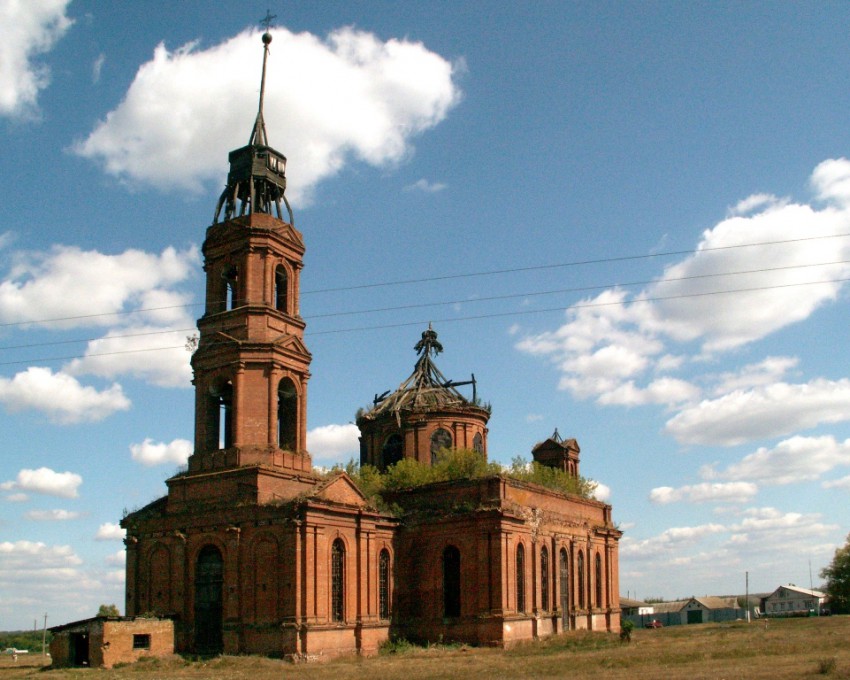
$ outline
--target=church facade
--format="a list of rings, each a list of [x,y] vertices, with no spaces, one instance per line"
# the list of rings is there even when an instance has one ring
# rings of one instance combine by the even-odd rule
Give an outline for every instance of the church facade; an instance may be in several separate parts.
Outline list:
[[[372,654],[390,636],[499,645],[573,629],[619,631],[617,546],[620,534],[611,521],[611,506],[596,500],[558,493],[500,475],[425,486],[390,498],[399,512],[378,511],[346,474],[317,475],[306,447],[308,382],[311,356],[304,342],[305,323],[299,309],[299,281],[305,246],[286,197],[285,156],[268,145],[262,106],[270,34],[266,33],[259,111],[248,145],[229,153],[230,173],[203,246],[207,301],[192,362],[195,392],[195,446],[186,471],[167,480],[168,494],[122,519],[127,535],[126,616],[162,615],[173,619],[176,651],[202,653],[254,653],[305,659],[348,653]],[[396,391],[376,397],[372,408],[360,414],[361,463],[384,469],[407,457],[429,465],[440,449],[469,448],[486,455],[489,407],[480,403],[474,378],[461,384],[445,379],[433,363],[440,344],[430,328],[417,345],[419,357],[413,373]],[[578,445],[555,435],[534,449],[534,459],[578,476]],[[472,385],[473,397],[467,400],[458,388]]]

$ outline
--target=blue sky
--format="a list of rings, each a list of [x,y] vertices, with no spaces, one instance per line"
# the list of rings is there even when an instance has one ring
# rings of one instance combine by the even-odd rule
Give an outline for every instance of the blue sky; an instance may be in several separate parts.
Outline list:
[[[583,474],[597,480],[622,529],[620,592],[640,597],[742,593],[748,571],[751,592],[812,583],[850,530],[850,385],[846,337],[850,239],[850,40],[850,5],[843,3],[294,2],[276,7],[265,114],[271,144],[288,156],[289,196],[307,246],[301,307],[313,360],[309,394],[309,447],[317,466],[346,461],[357,453],[354,412],[407,377],[415,359],[413,345],[431,320],[445,349],[437,364],[452,379],[476,376],[480,396],[493,404],[489,457],[506,463],[557,430],[581,443]],[[186,341],[201,310],[203,281],[199,251],[227,171],[227,152],[247,142],[255,114],[262,52],[257,29],[265,8],[234,2],[128,3],[0,0],[0,201],[0,428],[6,441],[0,466],[0,629],[29,627],[47,611],[51,625],[92,615],[101,602],[123,603],[122,513],[155,499],[191,449],[193,399]]]

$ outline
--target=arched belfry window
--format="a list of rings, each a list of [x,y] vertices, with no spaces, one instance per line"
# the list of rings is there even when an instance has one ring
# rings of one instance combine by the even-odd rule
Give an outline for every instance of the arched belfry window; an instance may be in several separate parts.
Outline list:
[[[602,597],[603,590],[602,569],[602,563],[600,555],[597,552],[595,559],[595,605],[600,608],[603,604]]]
[[[334,622],[343,622],[345,615],[345,589],[344,585],[345,575],[345,548],[342,539],[337,539],[333,542],[331,554],[331,617]]]
[[[525,562],[524,547],[521,543],[517,546],[516,555],[516,606],[517,612],[524,613],[526,610],[525,585]]]
[[[448,449],[452,447],[452,436],[450,432],[444,428],[438,428],[431,434],[431,460],[432,464],[436,463],[438,452],[442,449]]]
[[[288,277],[286,269],[283,265],[278,265],[275,270],[275,278],[274,301],[275,309],[284,313],[289,313]]]
[[[233,386],[230,381],[221,381],[210,387],[210,393],[207,420],[208,433],[207,438],[208,447],[223,449],[233,446],[233,433],[234,411]]]
[[[278,403],[277,414],[278,446],[285,450],[295,450],[297,445],[298,401],[298,395],[294,384],[290,378],[283,378],[280,382],[278,388]]]
[[[577,556],[577,562],[576,566],[577,576],[578,604],[579,608],[585,608],[585,584],[584,561],[583,553],[580,550]]]
[[[461,588],[460,553],[457,547],[450,545],[445,548],[442,558],[443,568],[443,583],[444,617],[449,618],[455,618],[460,616],[461,612]]]
[[[397,463],[403,458],[403,438],[397,433],[389,436],[385,442],[382,448],[380,466],[384,470]]]
[[[541,610],[546,611],[550,610],[549,583],[549,558],[546,546],[541,547],[540,562],[541,604]]]
[[[379,602],[379,618],[386,620],[390,618],[390,559],[389,552],[385,549],[380,551],[379,560],[379,582],[378,586]]]
[[[236,266],[228,266],[222,273],[222,277],[225,282],[225,310],[231,310],[239,306],[238,297],[238,270]]]

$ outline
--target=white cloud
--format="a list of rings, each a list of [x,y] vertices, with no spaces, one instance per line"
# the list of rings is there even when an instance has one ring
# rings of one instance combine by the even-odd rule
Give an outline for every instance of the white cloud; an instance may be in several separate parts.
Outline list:
[[[92,80],[93,84],[97,84],[100,80],[101,75],[103,66],[105,62],[105,55],[102,53],[100,53],[94,62],[92,68]]]
[[[736,390],[768,385],[783,379],[788,371],[798,365],[798,359],[794,357],[775,357],[771,356],[755,364],[745,365],[740,371],[723,373],[716,377],[716,384],[711,392],[721,395]]]
[[[796,436],[781,442],[771,450],[763,447],[722,471],[715,471],[713,465],[702,469],[703,476],[710,479],[714,478],[740,480],[744,479],[772,485],[785,485],[799,482],[815,480],[836,467],[843,466],[850,466],[850,438],[839,444],[832,436],[808,437]]]
[[[141,444],[132,444],[130,448],[132,459],[147,466],[151,466],[166,463],[175,463],[179,465],[185,464],[193,451],[193,446],[190,441],[183,439],[176,439],[169,443],[155,442],[147,437]]]
[[[153,307],[168,306],[170,309],[136,313],[130,320],[172,323],[187,318],[183,307],[188,299],[171,292],[171,287],[186,280],[198,268],[199,256],[195,247],[180,252],[170,246],[157,255],[133,249],[114,255],[57,245],[47,252],[27,252],[15,254],[13,267],[0,283],[0,321],[7,323],[35,322],[49,328],[65,328],[114,325],[127,317],[119,315],[143,308],[148,304]]]
[[[850,475],[841,478],[836,480],[832,480],[826,481],[822,483],[822,487],[826,489],[835,488],[846,490],[850,491]]]
[[[607,485],[597,482],[596,487],[593,492],[593,497],[600,501],[609,502],[611,497],[611,489]]]
[[[411,138],[439,123],[460,99],[452,64],[419,43],[394,39],[383,41],[368,33],[351,28],[336,29],[324,40],[305,32],[295,34],[277,27],[270,50],[264,115],[271,144],[289,158],[289,197],[306,202],[312,188],[321,180],[337,173],[352,157],[380,167],[395,164],[411,154]],[[164,190],[177,188],[199,191],[205,183],[222,181],[222,161],[230,150],[245,145],[256,113],[262,51],[258,33],[248,30],[220,44],[203,49],[193,42],[170,52],[162,43],[155,50],[152,60],[141,66],[123,101],[101,121],[88,138],[75,145],[75,152],[101,162],[108,173],[134,184],[148,184]]]
[[[40,91],[47,87],[50,81],[50,72],[46,65],[37,63],[35,58],[50,51],[73,23],[64,13],[70,0],[6,0],[0,3],[0,115],[19,118],[37,115],[37,98]]]
[[[26,410],[34,410],[44,412],[53,422],[64,424],[100,421],[117,411],[130,409],[131,402],[125,395],[120,385],[115,384],[101,391],[89,386],[84,386],[71,376],[61,373],[54,373],[47,367],[30,367],[26,371],[16,374],[12,379],[0,378],[0,403],[10,412],[18,412]]]
[[[726,531],[726,526],[711,523],[692,527],[671,527],[658,535],[647,539],[637,540],[625,535],[620,544],[620,556],[633,560],[651,559],[656,561],[672,557],[680,557],[683,550],[712,535],[718,534]]]
[[[23,502],[27,502],[29,499],[29,495],[22,493],[13,493],[5,497],[8,502],[16,502],[14,503]],[[3,488],[1,484],[0,488]]]
[[[821,515],[817,513],[806,514],[795,512],[784,512],[772,507],[748,509],[741,514],[742,518],[738,523],[728,527],[732,533],[730,543],[739,549],[746,548],[752,551],[775,551],[778,546],[797,546],[797,550],[802,550],[803,545],[808,545],[814,538],[825,536],[839,528],[836,524],[829,525],[821,523]]]
[[[115,523],[105,523],[100,525],[94,539],[98,541],[123,540],[127,532],[117,524]]]
[[[779,199],[770,194],[759,193],[761,194],[754,194],[738,202],[735,206],[730,209],[729,214],[738,216],[749,214],[759,209],[763,209],[767,206],[773,206],[780,203]]]
[[[65,498],[77,498],[78,490],[83,481],[80,475],[70,472],[57,472],[45,467],[35,469],[23,469],[19,471],[16,480],[0,483],[0,490],[17,490],[45,494]]]
[[[342,462],[351,457],[359,454],[359,430],[356,425],[350,423],[345,425],[332,424],[315,428],[309,431],[307,436],[308,448],[314,459],[329,462]]]
[[[77,519],[82,515],[78,512],[61,509],[55,509],[51,510],[31,510],[24,514],[29,520],[44,521],[61,521]]]
[[[435,182],[433,183],[423,178],[403,188],[406,191],[416,191],[426,193],[437,193],[448,187],[445,183]]]
[[[737,390],[712,400],[706,400],[682,410],[666,423],[665,431],[682,443],[733,446],[755,439],[779,436],[821,424],[841,422],[850,419],[850,379],[832,380],[816,379],[808,383],[798,384],[778,383],[748,390]]]
[[[666,504],[682,501],[692,503],[714,502],[737,503],[749,502],[758,493],[758,488],[754,483],[740,482],[732,482],[728,483],[703,483],[695,485],[686,485],[678,488],[666,487],[658,487],[651,490],[649,500],[656,504]]]
[[[528,423],[541,422],[545,417],[541,414],[527,414],[524,420]]]
[[[107,565],[114,566],[120,566],[126,564],[126,550],[122,549],[109,555],[105,558]]]

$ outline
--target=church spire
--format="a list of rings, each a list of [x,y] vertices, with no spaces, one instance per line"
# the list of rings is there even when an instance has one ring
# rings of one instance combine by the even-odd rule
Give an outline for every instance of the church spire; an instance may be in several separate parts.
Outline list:
[[[262,37],[264,51],[258,111],[248,145],[230,152],[229,157],[230,169],[225,187],[217,203],[213,223],[217,223],[223,212],[224,221],[248,214],[258,213],[275,214],[277,218],[283,220],[282,204],[285,205],[290,224],[295,225],[291,207],[285,195],[286,183],[285,169],[287,157],[269,146],[263,114],[269,46],[272,40],[269,28],[274,15],[268,14],[261,22],[267,28]]]

